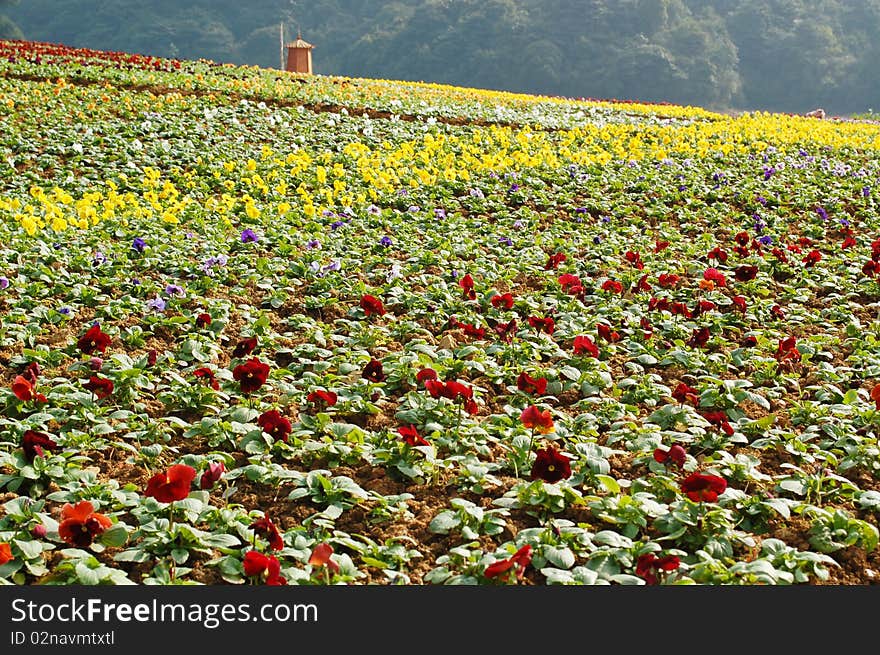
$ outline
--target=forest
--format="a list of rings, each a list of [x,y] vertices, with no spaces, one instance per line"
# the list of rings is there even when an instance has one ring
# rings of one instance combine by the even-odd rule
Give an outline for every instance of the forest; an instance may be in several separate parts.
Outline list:
[[[287,41],[297,37],[297,31],[314,46],[314,72],[319,74],[433,82],[568,97],[611,98],[698,105],[721,111],[756,110],[801,113],[820,107],[837,116],[867,112],[880,106],[880,0],[614,0],[397,0],[380,3],[361,0],[256,0],[246,3],[230,0],[151,1],[119,0],[0,0],[0,36],[151,55],[275,67],[280,67],[280,25]]]

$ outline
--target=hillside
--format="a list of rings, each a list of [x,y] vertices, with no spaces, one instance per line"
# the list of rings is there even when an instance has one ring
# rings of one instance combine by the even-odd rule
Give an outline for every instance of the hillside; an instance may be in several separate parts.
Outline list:
[[[244,4],[230,1],[154,2],[78,0],[27,0],[4,9],[28,39],[161,56],[279,67],[279,23],[285,23],[287,39],[295,38],[297,25],[307,40],[315,44],[315,71],[324,74],[412,80],[574,97],[630,98],[706,106],[719,110],[767,110],[802,113],[821,106],[832,114],[850,114],[880,107],[880,77],[875,63],[880,57],[880,0],[749,0],[734,3],[718,0],[540,0],[402,0],[374,4],[359,0],[317,0],[311,3],[258,0]]]
[[[696,106],[576,100],[378,79],[293,75],[274,70],[19,42],[0,42],[0,505],[0,582],[12,584],[403,585],[864,585],[877,583],[880,493],[880,237],[880,124],[761,113],[726,116]]]

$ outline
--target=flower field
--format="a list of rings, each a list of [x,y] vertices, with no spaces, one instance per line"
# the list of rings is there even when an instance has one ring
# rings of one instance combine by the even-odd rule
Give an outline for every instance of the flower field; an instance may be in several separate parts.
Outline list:
[[[541,97],[410,82],[308,76],[201,61],[178,61],[28,42],[0,43],[0,582],[18,585],[116,584],[385,585],[865,585],[880,582],[880,123],[753,113],[732,117],[694,107]]]

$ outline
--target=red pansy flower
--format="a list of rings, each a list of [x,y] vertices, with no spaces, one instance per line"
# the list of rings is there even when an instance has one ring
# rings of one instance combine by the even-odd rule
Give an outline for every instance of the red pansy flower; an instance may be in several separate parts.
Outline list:
[[[333,406],[337,403],[338,397],[335,392],[323,390],[316,390],[311,392],[307,396],[307,401],[317,405],[322,403],[327,407]]]
[[[79,338],[77,342],[78,348],[84,353],[90,355],[97,351],[104,353],[111,340],[110,336],[102,332],[100,326],[96,324],[89,328],[86,333]]]
[[[658,283],[661,287],[666,288],[672,288],[676,286],[681,279],[679,275],[672,273],[674,274],[663,273],[658,276]]]
[[[778,304],[774,304],[771,308],[770,312],[777,318],[781,320],[785,320],[785,313],[783,309]]]
[[[429,380],[438,380],[438,375],[436,371],[430,368],[426,368],[418,371],[415,377],[418,382],[425,383]]]
[[[802,260],[807,268],[811,268],[822,259],[822,255],[819,251],[814,249],[809,252]]]
[[[547,383],[547,379],[543,377],[537,378],[531,377],[527,372],[523,371],[518,377],[517,382],[517,389],[526,393],[537,395],[543,395],[546,393]]]
[[[701,327],[699,328],[695,328],[690,338],[688,339],[687,344],[692,347],[704,347],[707,343],[710,337],[710,331],[708,327]]]
[[[655,554],[651,553],[640,555],[636,564],[636,575],[644,579],[648,585],[656,585],[659,581],[657,574],[658,571],[671,571],[680,567],[680,560],[677,556],[669,555],[658,558]]]
[[[265,576],[265,584],[269,586],[280,586],[288,584],[286,579],[280,575],[280,561],[274,556],[268,556],[253,550],[247,552],[242,562],[244,572],[247,577]]]
[[[3,565],[14,559],[11,551],[11,547],[9,543],[4,542],[0,544],[0,565]]]
[[[525,427],[541,434],[547,434],[553,432],[555,428],[553,420],[549,409],[541,411],[536,405],[531,405],[523,410],[520,415],[520,420]]]
[[[382,362],[376,359],[371,359],[362,371],[362,376],[363,378],[376,383],[384,381],[388,377],[384,374]]]
[[[35,400],[39,402],[46,402],[46,397],[41,393],[37,393],[31,380],[22,375],[17,375],[12,384],[12,391],[17,398],[22,401],[26,401]]]
[[[562,253],[557,252],[550,255],[545,266],[545,270],[556,269],[559,265],[561,263],[567,260],[567,256]]]
[[[91,502],[84,500],[73,504],[67,503],[62,507],[58,532],[63,541],[78,548],[85,548],[92,544],[93,540],[112,525],[112,521],[104,515],[94,511],[94,507]]]
[[[232,353],[232,358],[242,358],[251,354],[256,348],[258,343],[257,336],[252,336],[254,337],[246,338],[238,342]]]
[[[202,328],[206,327],[210,325],[212,321],[212,317],[207,313],[199,313],[195,320],[195,323],[198,328]]]
[[[638,291],[643,291],[648,292],[652,290],[652,285],[648,281],[648,274],[645,274],[640,277],[635,286]]]
[[[600,322],[597,326],[597,331],[600,337],[609,342],[616,342],[620,340],[620,335],[617,331],[613,331],[609,325]]]
[[[664,250],[670,245],[670,241],[658,239],[655,243],[653,251],[654,253],[658,253]]]
[[[699,398],[697,390],[691,387],[684,382],[680,382],[672,392],[672,397],[677,401],[681,403],[689,402],[695,405],[699,404]]]
[[[580,278],[576,275],[565,273],[558,277],[558,282],[562,288],[563,291],[570,295],[578,296],[584,292],[583,284]]]
[[[332,547],[329,543],[320,543],[313,550],[308,561],[308,564],[318,567],[319,566],[326,566],[334,573],[338,573],[339,569],[339,565],[330,558],[334,551]]]
[[[571,476],[570,459],[551,445],[544,449],[536,451],[536,458],[532,466],[530,474],[532,480],[541,479],[549,483],[556,483]]]
[[[734,435],[734,429],[729,422],[727,414],[722,410],[714,410],[701,412],[702,416],[713,425],[719,427],[729,436]]]
[[[487,567],[483,573],[486,578],[495,578],[514,568],[517,579],[522,577],[526,568],[531,562],[532,552],[532,548],[528,543],[516,551],[516,553],[509,558],[497,561]]]
[[[255,357],[247,361],[246,363],[240,364],[233,369],[233,378],[239,382],[242,393],[250,393],[258,390],[265,384],[270,370],[269,366]]]
[[[511,309],[514,304],[513,294],[507,293],[493,295],[490,301],[491,305],[496,308]]]
[[[718,246],[707,253],[707,259],[713,259],[723,264],[728,260],[728,254]]]
[[[841,245],[841,249],[846,249],[857,245],[857,241],[850,235],[847,235]]]
[[[92,375],[87,382],[83,384],[83,387],[94,393],[97,398],[100,399],[106,398],[112,394],[114,387],[112,380],[106,378],[102,378],[98,376]]]
[[[743,246],[748,245],[751,240],[749,233],[744,231],[740,231],[735,237],[735,241],[738,245]]]
[[[208,464],[208,468],[203,472],[200,481],[200,489],[204,490],[211,489],[217,481],[219,481],[225,471],[225,466],[223,462],[217,461],[213,461]]]
[[[880,411],[880,384],[876,384],[872,389],[870,393],[870,397],[875,403],[875,407],[877,411]]]
[[[747,307],[747,303],[746,298],[740,295],[736,295],[731,298],[732,305],[745,314]]]
[[[619,281],[608,279],[601,286],[601,290],[608,292],[618,294],[622,293],[623,289],[622,285]]]
[[[727,487],[727,483],[725,479],[716,475],[694,472],[689,475],[680,482],[681,489],[693,502],[715,502],[719,494],[723,493]]]
[[[543,331],[549,335],[553,335],[555,328],[555,320],[551,317],[540,317],[530,316],[528,319],[528,324],[539,332]]]
[[[264,516],[252,522],[249,526],[255,533],[266,539],[269,543],[269,547],[273,550],[282,550],[284,546],[283,538],[277,526],[271,519],[268,514],[264,514]]]
[[[505,323],[499,323],[493,326],[493,329],[505,343],[510,343],[516,331],[518,323],[515,318]]]
[[[754,335],[750,335],[743,338],[739,344],[743,347],[753,347],[757,345],[757,339]]]
[[[420,436],[415,426],[411,425],[406,426],[400,426],[397,430],[405,443],[411,446],[426,445],[431,445],[424,438]]]
[[[210,368],[204,367],[200,367],[191,373],[196,377],[201,378],[211,386],[214,390],[219,390],[220,386],[218,381],[216,380],[214,372]]]
[[[474,280],[470,274],[465,274],[458,282],[458,284],[462,290],[463,297],[468,300],[472,300],[476,299],[476,293],[474,287]]]
[[[753,280],[757,275],[758,270],[757,266],[751,265],[739,265],[734,272],[734,277],[741,282]]]
[[[719,286],[726,286],[726,279],[723,273],[722,273],[716,268],[710,267],[705,270],[703,274],[703,279],[714,283]]]
[[[21,443],[24,453],[27,459],[32,462],[37,456],[44,457],[45,451],[56,452],[59,448],[58,444],[47,435],[43,433],[30,430],[26,430],[22,436]]]
[[[156,349],[150,349],[147,353],[147,366],[154,366],[156,363],[158,357],[158,353]]]
[[[262,429],[265,432],[271,436],[277,441],[288,442],[288,437],[292,429],[290,421],[276,410],[272,409],[264,412],[258,418],[257,423]]]
[[[155,498],[158,502],[169,503],[186,498],[189,494],[191,485],[197,473],[195,469],[185,464],[174,464],[167,471],[156,474],[149,479],[144,495]]]
[[[625,253],[625,259],[639,270],[644,270],[644,263],[642,262],[640,253],[636,252],[630,250]]]
[[[361,297],[359,305],[367,317],[374,314],[381,316],[387,312],[386,311],[381,301],[373,295],[365,294]]]
[[[653,452],[653,459],[659,463],[663,463],[670,462],[680,469],[684,466],[686,459],[686,452],[684,448],[677,444],[673,444],[668,450],[664,450],[661,448],[656,448]]]
[[[579,355],[587,354],[595,358],[598,358],[599,354],[598,346],[594,343],[590,337],[585,335],[580,335],[575,337],[573,344],[573,350],[574,354]]]

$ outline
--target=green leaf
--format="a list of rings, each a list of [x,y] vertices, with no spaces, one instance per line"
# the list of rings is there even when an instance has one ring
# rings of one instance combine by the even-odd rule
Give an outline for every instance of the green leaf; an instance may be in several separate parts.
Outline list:
[[[612,477],[607,475],[599,474],[595,476],[600,483],[604,489],[610,493],[615,494],[620,493],[620,486],[616,480]]]
[[[99,571],[90,567],[84,562],[76,562],[75,568],[75,572],[80,583],[84,585],[100,585],[103,577]]]
[[[23,540],[17,539],[13,539],[13,543],[18,547],[25,559],[35,559],[40,557],[43,551],[42,543],[38,541]]]
[[[575,564],[575,556],[571,549],[567,547],[560,548],[548,545],[543,548],[542,553],[545,558],[549,562],[555,566],[562,569],[569,569]]]
[[[99,538],[99,541],[103,544],[109,547],[120,547],[126,543],[128,539],[128,532],[123,524],[116,523],[102,533]]]
[[[459,517],[453,512],[449,510],[444,510],[439,514],[430,522],[429,527],[430,531],[437,534],[446,534],[459,525],[460,521]]]

